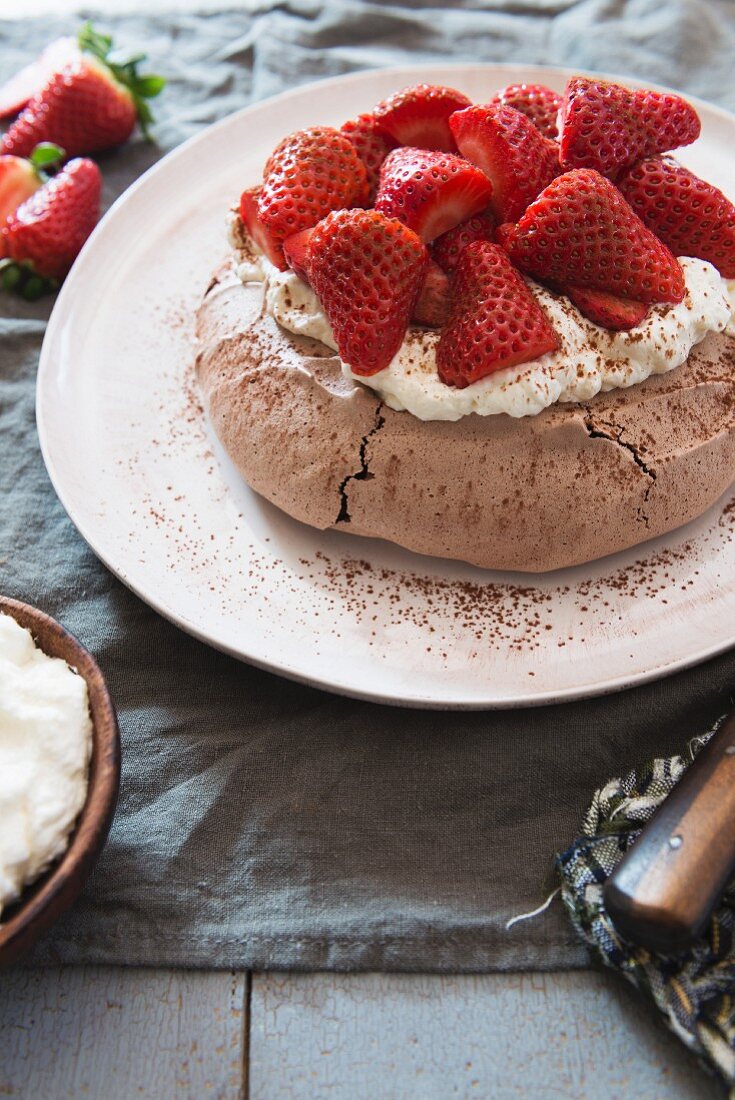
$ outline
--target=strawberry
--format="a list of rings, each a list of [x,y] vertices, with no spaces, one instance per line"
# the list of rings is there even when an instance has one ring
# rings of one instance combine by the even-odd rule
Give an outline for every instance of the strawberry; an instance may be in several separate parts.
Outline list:
[[[101,178],[99,170],[94,162],[88,159],[76,159],[71,161],[21,205],[9,218],[1,232],[9,255],[26,273],[33,272],[25,287],[34,290],[40,284],[41,291],[64,277],[93,229],[99,217]]]
[[[517,230],[516,224],[511,222],[506,222],[497,226],[494,237],[496,243],[508,253],[511,254],[513,241]]]
[[[494,237],[495,223],[493,215],[488,211],[484,211],[469,218],[434,240],[431,249],[432,257],[441,268],[449,275],[453,274],[460,255],[464,248],[470,243],[477,240],[493,241]]]
[[[628,170],[618,181],[619,189],[646,226],[669,247],[675,255],[697,257],[711,262],[725,279],[735,278],[735,206],[714,186],[702,180],[671,157],[652,157],[641,161]]]
[[[425,246],[414,232],[395,219],[388,218],[374,210],[353,209],[333,212],[317,225],[310,241],[310,270],[311,282],[330,322],[341,357],[357,375],[371,375],[377,373],[388,365],[400,346],[421,286],[428,257]]]
[[[331,127],[317,126],[288,135],[276,148],[267,162],[263,184],[259,194],[257,215],[269,240],[269,249],[264,250],[282,271],[286,266],[281,246],[285,239],[301,230],[313,227],[331,211],[363,205],[367,200],[367,177],[365,168],[348,136]]]
[[[19,113],[40,90],[54,73],[62,69],[68,64],[78,59],[80,52],[77,40],[69,36],[55,40],[45,48],[39,57],[23,68],[0,88],[0,118],[6,118]]]
[[[463,251],[456,269],[454,285],[454,303],[450,317],[441,335],[437,349],[437,366],[440,379],[448,385],[463,388],[495,371],[527,362],[558,348],[559,340],[548,319],[502,249],[495,244],[479,241],[469,244]]]
[[[310,283],[309,271],[310,267],[310,242],[314,232],[314,228],[309,228],[286,238],[283,244],[283,252],[288,265],[306,284]]]
[[[102,151],[123,143],[128,139],[138,120],[145,133],[152,116],[145,99],[158,95],[166,82],[154,75],[142,76],[137,73],[137,65],[142,55],[123,62],[112,60],[112,39],[96,32],[87,23],[79,34],[80,56],[51,75],[3,137],[0,152],[26,157],[39,142],[55,142],[64,148],[68,156]]]
[[[530,120],[514,108],[502,106],[472,106],[453,115],[449,124],[461,153],[472,163],[481,168],[493,184],[493,195],[490,206],[499,221],[515,221],[548,183],[559,173],[558,150],[556,143],[543,136]]]
[[[582,314],[597,325],[612,330],[625,330],[635,327],[643,321],[648,312],[648,307],[645,303],[622,298],[598,289],[569,286],[564,288],[564,292],[577,307]]]
[[[689,144],[700,135],[700,121],[694,108],[678,95],[647,90],[630,90],[620,85],[587,77],[572,77],[566,85],[560,113],[560,160],[564,169],[590,167],[613,179],[623,170],[642,158]]]
[[[618,296],[647,303],[681,301],[686,291],[682,269],[669,250],[640,220],[614,185],[593,169],[577,169],[561,175],[547,187],[519,220],[511,245],[510,258],[522,271],[554,286],[581,286],[607,291]]]
[[[449,115],[468,106],[472,103],[465,95],[455,89],[422,83],[402,90],[382,101],[373,109],[373,114],[383,128],[401,145],[448,152],[456,151],[456,146],[448,125]]]
[[[495,94],[489,104],[509,106],[525,115],[546,138],[557,140],[557,117],[561,102],[561,96],[544,85],[517,83],[508,86]]]
[[[367,201],[369,205],[374,202],[379,182],[380,169],[385,158],[397,145],[396,140],[387,133],[372,114],[360,114],[357,119],[348,121],[342,125],[341,130],[352,142],[359,157],[365,166],[367,174],[368,192]]]
[[[484,173],[460,157],[449,153],[404,147],[395,150],[384,161],[374,208],[389,217],[396,217],[420,236],[423,241],[429,242],[487,206],[492,194],[492,186]]]
[[[258,247],[273,264],[282,270],[286,268],[280,243],[261,221],[258,212],[258,202],[262,187],[258,187],[244,190],[240,196],[239,211],[241,219],[249,235]]]
[[[446,323],[451,309],[452,295],[450,279],[438,264],[430,260],[427,266],[421,287],[410,319],[418,324],[430,327],[441,327]]]

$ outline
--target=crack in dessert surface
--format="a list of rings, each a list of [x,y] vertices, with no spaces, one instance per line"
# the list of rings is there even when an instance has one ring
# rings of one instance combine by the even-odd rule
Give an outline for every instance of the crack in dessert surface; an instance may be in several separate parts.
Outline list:
[[[584,411],[584,426],[590,438],[602,438],[614,443],[629,453],[634,463],[649,480],[644,493],[642,506],[638,508],[637,513],[646,528],[649,529],[649,519],[644,509],[648,501],[657,477],[656,470],[645,462],[637,446],[633,443],[622,438],[625,432],[625,426],[619,425],[601,419],[597,419],[589,408]]]
[[[385,404],[381,401],[377,405],[375,411],[375,421],[370,431],[363,436],[360,443],[359,452],[360,469],[356,472],[348,475],[341,482],[338,489],[340,496],[340,509],[335,524],[351,523],[349,508],[347,485],[352,481],[371,480],[375,475],[370,472],[367,457],[367,447],[369,442],[381,429],[385,423],[385,417],[381,414]]]

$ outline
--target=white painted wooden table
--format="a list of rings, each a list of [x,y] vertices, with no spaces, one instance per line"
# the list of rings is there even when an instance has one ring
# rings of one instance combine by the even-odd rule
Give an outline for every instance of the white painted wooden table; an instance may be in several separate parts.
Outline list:
[[[91,967],[0,972],[0,1096],[36,1100],[164,1100],[192,1098],[287,1100],[446,1100],[450,1097],[478,1097],[505,1100],[528,1097],[597,1100],[671,1100],[716,1097],[722,1094],[635,994],[613,975],[591,972],[442,977],[419,975],[243,974]],[[93,0],[96,11],[210,9],[223,5],[221,0]],[[0,0],[0,18],[79,10],[79,0]]]

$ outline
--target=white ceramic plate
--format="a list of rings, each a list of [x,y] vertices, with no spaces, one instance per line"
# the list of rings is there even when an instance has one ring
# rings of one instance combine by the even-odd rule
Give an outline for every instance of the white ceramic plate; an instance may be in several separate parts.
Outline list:
[[[453,708],[485,708],[538,704],[611,691],[681,669],[735,644],[735,506],[723,501],[699,521],[661,540],[595,564],[540,578],[484,572],[458,563],[418,557],[383,542],[315,531],[291,520],[248,490],[211,435],[197,401],[191,368],[193,313],[213,267],[226,252],[224,213],[241,189],[256,183],[267,154],[283,134],[315,123],[341,124],[390,92],[420,79],[457,86],[477,102],[513,80],[539,81],[561,89],[568,73],[540,67],[453,65],[367,72],[303,87],[235,114],[180,147],[150,170],[115,204],[92,236],[58,297],[43,347],[38,383],[38,425],[44,457],[56,490],[76,527],[107,566],[156,610],[203,641],[252,663],[331,690],[391,703]],[[724,189],[735,179],[735,118],[700,102],[704,135],[681,159]]]

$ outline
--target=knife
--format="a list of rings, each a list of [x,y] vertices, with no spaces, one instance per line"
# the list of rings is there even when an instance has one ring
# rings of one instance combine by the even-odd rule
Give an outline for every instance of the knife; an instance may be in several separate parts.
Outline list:
[[[662,954],[675,953],[691,945],[704,931],[713,910],[735,870],[735,713],[725,720],[676,785],[605,883],[602,896],[608,913],[623,938]]]

